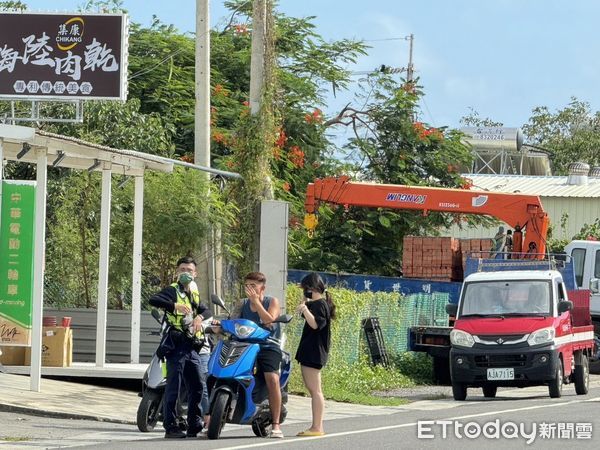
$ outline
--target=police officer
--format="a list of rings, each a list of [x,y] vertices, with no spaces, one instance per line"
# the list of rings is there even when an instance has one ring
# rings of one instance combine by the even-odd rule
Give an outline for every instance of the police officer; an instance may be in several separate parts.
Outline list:
[[[196,276],[196,263],[192,257],[186,256],[178,260],[176,269],[177,281],[151,297],[148,302],[155,307],[164,309],[169,326],[169,336],[172,349],[166,354],[167,370],[167,381],[164,399],[163,414],[164,418],[165,438],[185,438],[186,434],[178,426],[176,419],[176,406],[182,380],[186,383],[188,395],[187,437],[195,437],[202,429],[202,413],[208,413],[200,410],[203,388],[200,357],[198,352],[204,340],[202,333],[202,321],[212,316],[208,307],[200,303],[199,294],[196,285],[192,282]]]

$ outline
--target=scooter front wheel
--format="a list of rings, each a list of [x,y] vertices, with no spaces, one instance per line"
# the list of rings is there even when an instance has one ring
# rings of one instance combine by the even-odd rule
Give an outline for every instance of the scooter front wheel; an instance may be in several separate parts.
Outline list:
[[[137,413],[136,421],[138,428],[141,432],[152,432],[157,423],[161,414],[162,396],[160,393],[147,389],[144,394],[138,408]]]
[[[207,435],[208,439],[218,439],[229,415],[230,396],[227,392],[221,391],[215,396],[211,410],[211,417],[207,431]]]

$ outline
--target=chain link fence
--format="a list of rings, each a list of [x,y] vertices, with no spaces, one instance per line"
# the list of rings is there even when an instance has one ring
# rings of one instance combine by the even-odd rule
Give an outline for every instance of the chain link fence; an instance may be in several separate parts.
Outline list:
[[[368,317],[378,317],[388,355],[399,354],[408,351],[408,334],[410,327],[419,325],[426,326],[448,326],[448,316],[444,308],[449,300],[449,293],[426,293],[403,296],[397,293],[373,292],[358,292],[342,289],[330,288],[337,310],[337,319],[332,322],[332,339],[330,361],[351,364],[356,362],[361,354],[367,351],[362,324],[362,320]],[[294,356],[305,322],[297,316],[286,326],[287,340],[286,348]],[[289,285],[287,299],[288,311],[294,311],[298,303],[300,292],[297,286]]]
[[[361,354],[366,352],[364,332],[362,328],[362,320],[369,317],[378,317],[387,352],[391,355],[403,353],[408,350],[408,333],[411,326],[448,326],[448,318],[445,307],[449,300],[449,294],[436,292],[413,294],[404,296],[398,293],[378,292],[358,292],[342,288],[330,288],[337,307],[337,318],[332,324],[332,339],[331,360],[350,364],[356,362]],[[46,280],[44,305],[50,307],[73,308],[86,308],[85,297],[75,290],[67,289],[59,283]],[[286,327],[287,341],[286,347],[294,357],[305,321],[296,315]],[[294,312],[300,297],[300,291],[297,285],[289,284],[287,291],[287,309],[290,313]],[[112,309],[131,309],[131,290],[121,298],[109,298]],[[149,309],[148,299],[160,288],[152,286],[142,290],[142,310]],[[95,302],[90,307],[97,306]],[[121,305],[124,308],[114,308]]]

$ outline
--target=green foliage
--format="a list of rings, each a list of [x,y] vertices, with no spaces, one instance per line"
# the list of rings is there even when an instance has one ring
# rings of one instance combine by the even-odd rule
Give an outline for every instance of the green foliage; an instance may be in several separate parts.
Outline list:
[[[561,216],[560,224],[551,223],[548,230],[547,245],[547,251],[550,253],[559,253],[563,252],[566,245],[570,242],[571,238],[566,235],[567,224],[569,215],[565,211]],[[560,225],[560,231],[558,226],[556,225]]]
[[[323,390],[327,397],[335,401],[373,405],[395,406],[407,403],[405,399],[390,397],[376,397],[370,393],[377,391],[386,391],[401,387],[408,387],[415,384],[396,369],[390,369],[379,366],[371,366],[366,361],[362,361],[357,364],[337,366],[324,370],[322,378]]]
[[[239,162],[238,169],[243,180],[237,182],[233,191],[240,213],[236,227],[233,231],[238,244],[244,251],[238,261],[238,273],[243,274],[258,269],[257,264],[259,253],[258,242],[260,218],[260,201],[273,199],[271,167],[270,163],[272,158],[272,144],[275,140],[277,117],[278,113],[273,101],[277,86],[275,75],[276,58],[273,52],[274,36],[272,10],[272,2],[266,0],[266,18],[265,48],[263,66],[263,80],[261,80],[261,93],[259,110],[255,113],[246,114],[244,119],[240,121],[234,151],[234,158]]]
[[[584,240],[600,240],[600,218],[596,218],[593,224],[585,224],[581,229],[573,238],[579,240],[579,239]]]
[[[145,180],[143,245],[145,286],[153,279],[159,278],[163,286],[172,280],[176,259],[199,248],[211,224],[229,225],[234,219],[236,208],[231,202],[224,202],[217,190],[208,191],[209,183],[200,172],[178,168],[171,174],[146,173]],[[69,306],[95,306],[98,271],[98,252],[100,213],[100,176],[96,173],[62,171],[63,176],[51,179],[49,184],[50,200],[48,226],[46,278],[48,285],[67,292],[80,294],[80,302]],[[109,295],[111,307],[125,309],[130,301],[133,230],[133,183],[127,183],[123,189],[113,188],[111,214],[111,248],[110,252]],[[198,261],[204,259],[205,255],[194,255]]]
[[[59,286],[62,291],[79,294],[80,303],[72,306],[92,307],[96,303],[97,294],[99,226],[100,220],[100,176],[96,173],[78,172],[60,168],[49,171],[48,197],[48,223],[46,281],[51,286]],[[168,128],[157,114],[145,114],[140,111],[140,100],[132,99],[127,102],[93,102],[87,106],[83,124],[43,124],[45,130],[82,139],[86,141],[117,148],[131,149],[167,156],[173,152]],[[109,286],[109,298],[111,307],[124,308],[130,297],[133,219],[133,183],[128,183],[123,190],[113,188],[111,215],[111,240]],[[147,199],[166,191],[165,186],[166,175],[161,183],[152,184],[154,174],[147,174],[145,190]],[[162,236],[155,233],[146,244],[149,251],[161,243]],[[145,226],[151,231],[153,209],[151,204],[145,211]],[[67,107],[63,104],[49,105],[51,114],[59,115]],[[161,267],[150,264],[145,265],[144,270],[150,273],[160,272]],[[188,188],[179,185],[180,193]],[[160,232],[169,233],[170,229],[166,227]],[[175,174],[172,186],[177,186]]]
[[[558,253],[563,252],[566,245],[573,240],[592,240],[596,241],[600,240],[600,218],[598,218],[591,224],[586,223],[582,227],[574,236],[566,236],[565,231],[567,227],[568,216],[567,212],[562,214],[560,226],[562,231],[560,237],[554,237],[549,233],[551,237],[548,241],[548,248],[550,253]]]
[[[402,374],[417,383],[422,384],[429,384],[433,378],[432,361],[431,357],[425,353],[411,352],[404,352],[392,356],[393,364]]]
[[[416,355],[405,352],[405,342],[408,311],[411,307],[397,294],[366,292],[360,293],[340,288],[328,288],[336,305],[337,318],[332,322],[331,335],[331,350],[328,363],[322,371],[323,390],[325,397],[333,400],[369,404],[401,404],[401,399],[381,399],[370,394],[375,391],[382,391],[411,386],[431,380],[431,360],[425,355]],[[386,348],[392,362],[391,367],[373,366],[368,362],[367,350],[361,325],[364,318],[378,316],[385,336],[394,336],[386,341]],[[293,356],[298,345],[304,323],[302,319],[296,318],[286,327],[287,348]],[[288,313],[295,310],[302,295],[299,287],[295,285],[288,285],[286,303]],[[302,381],[299,365],[295,364],[290,379],[290,391],[298,393],[307,393]]]
[[[57,133],[82,139],[86,141],[121,149],[129,149],[164,156],[171,156],[173,152],[173,147],[170,136],[173,132],[172,127],[161,118],[159,114],[155,113],[146,114],[141,109],[141,103],[139,99],[133,98],[124,103],[108,101],[90,102],[86,106],[83,124],[43,124],[40,128]],[[60,104],[50,107],[57,113],[66,106]]]
[[[62,290],[79,293],[80,303],[72,306],[92,307],[97,297],[98,257],[100,194],[100,174],[80,173],[60,170],[59,176],[49,177],[48,189],[49,197],[47,225],[46,283],[60,285]]]
[[[482,118],[479,114],[474,108],[469,107],[470,113],[460,119],[460,123],[465,126],[484,127],[502,127],[503,123],[495,121],[488,117]]]
[[[528,142],[549,150],[552,163],[553,173],[559,175],[567,174],[568,165],[575,161],[583,161],[593,165],[600,165],[600,112],[593,112],[589,104],[573,97],[568,105],[564,108],[552,113],[546,106],[535,107],[527,124],[522,127]]]
[[[458,168],[471,165],[471,152],[461,141],[461,134],[443,127],[435,128],[414,119],[422,93],[413,83],[402,83],[385,74],[367,78],[362,110],[348,109],[344,124],[352,124],[355,134],[345,149],[357,161],[354,171],[360,179],[389,184],[438,186],[456,188],[465,184]],[[292,236],[302,244],[290,251],[291,267],[315,270],[323,270],[396,276],[400,274],[402,237],[408,234],[421,234],[436,235],[439,229],[446,227],[463,218],[441,213],[430,213],[426,216],[410,211],[340,206],[333,209],[323,205],[320,210],[320,222],[312,241],[300,236],[305,230],[297,229]],[[330,123],[343,124],[333,119]]]
[[[26,10],[28,9],[28,5],[24,2],[18,1],[0,1],[0,10]]]
[[[127,12],[123,7],[123,1],[119,0],[87,0],[80,9],[83,11],[98,11],[114,13],[123,12]]]
[[[212,77],[214,84],[212,101],[213,137],[212,149],[217,166],[237,171],[244,176],[244,184],[235,186],[233,192],[240,208],[240,219],[232,234],[238,237],[239,248],[244,248],[246,258],[239,262],[238,272],[242,273],[250,269],[255,262],[256,216],[260,199],[270,197],[274,188],[276,198],[291,202],[291,226],[298,229],[302,208],[302,198],[307,184],[322,173],[334,173],[329,168],[335,164],[327,150],[329,146],[318,105],[324,104],[323,84],[331,84],[341,89],[349,82],[349,73],[344,67],[365,51],[362,44],[346,40],[327,43],[314,31],[313,18],[296,19],[275,13],[273,27],[267,27],[273,40],[268,39],[268,43],[275,46],[267,51],[266,65],[267,87],[258,118],[251,117],[245,104],[248,92],[251,37],[248,28],[252,13],[249,3],[242,1],[232,1],[225,4],[233,12],[230,21],[220,33],[214,33],[212,37]],[[290,244],[293,250],[297,243],[292,239]]]
[[[129,85],[129,96],[140,100],[140,111],[145,114],[156,115],[166,124],[175,145],[176,153],[182,155],[193,151],[194,146],[195,66],[195,46],[193,37],[181,34],[171,25],[162,24],[155,16],[153,24],[148,29],[132,23],[130,34],[129,69],[130,74]]]
[[[209,192],[209,184],[204,175],[198,171],[186,169],[178,169],[172,174],[148,174],[146,181],[148,191],[145,196],[144,253],[148,266],[148,270],[154,270],[154,274],[160,277],[163,286],[171,281],[176,260],[183,255],[191,254],[202,245],[210,226],[218,224],[227,227],[231,225],[237,213],[237,209],[233,203],[226,201],[214,188]],[[205,255],[195,255],[197,261],[205,260]]]

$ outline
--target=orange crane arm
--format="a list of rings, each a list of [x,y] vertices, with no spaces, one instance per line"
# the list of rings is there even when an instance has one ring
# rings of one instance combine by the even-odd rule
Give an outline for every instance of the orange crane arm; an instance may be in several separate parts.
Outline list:
[[[397,209],[420,210],[424,212],[433,211],[485,215],[496,217],[513,228],[527,231],[527,243],[534,241],[537,247],[536,253],[543,254],[545,250],[549,219],[538,196],[512,193],[502,193],[459,189],[352,182],[347,175],[335,178],[318,179],[308,185],[305,206],[306,213],[305,224],[310,233],[316,226],[316,213],[320,202],[349,206],[377,207]],[[521,252],[522,248],[514,248],[513,252]]]

